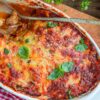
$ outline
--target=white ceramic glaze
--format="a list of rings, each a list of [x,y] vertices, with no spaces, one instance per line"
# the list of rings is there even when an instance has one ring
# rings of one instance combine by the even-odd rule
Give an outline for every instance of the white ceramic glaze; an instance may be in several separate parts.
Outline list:
[[[100,83],[99,83],[96,88],[86,95],[75,99],[73,100],[92,100],[92,98],[96,98],[96,95],[99,94],[100,94]],[[1,87],[13,94],[15,94],[15,95],[27,100],[40,100],[38,99],[29,97],[29,96],[19,93],[18,93],[6,86],[1,83],[0,82],[0,87]],[[75,23],[73,24],[84,34],[88,37],[95,47],[97,51],[99,57],[100,55],[100,49],[99,48],[93,39],[90,35],[90,34],[87,33],[86,30],[83,29],[79,24]],[[40,3],[44,5],[45,6],[46,6],[51,9],[55,11],[59,14],[59,13],[63,15],[65,17],[70,18],[68,15],[56,8],[50,5],[45,3],[40,0],[29,0],[34,2],[38,3],[36,4]],[[6,10],[8,9],[4,6],[0,6],[0,11],[8,12],[11,10]],[[17,0],[11,0],[9,1],[13,1],[13,2]],[[100,98],[97,99],[100,100]]]

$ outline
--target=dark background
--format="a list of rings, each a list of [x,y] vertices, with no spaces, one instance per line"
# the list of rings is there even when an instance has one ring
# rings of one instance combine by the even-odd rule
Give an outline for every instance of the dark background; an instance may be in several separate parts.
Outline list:
[[[81,12],[84,12],[95,17],[100,18],[100,0],[90,0],[91,2],[91,3],[88,10],[84,11]],[[81,11],[80,6],[80,2],[83,0],[64,0],[64,4],[67,4],[69,6]]]

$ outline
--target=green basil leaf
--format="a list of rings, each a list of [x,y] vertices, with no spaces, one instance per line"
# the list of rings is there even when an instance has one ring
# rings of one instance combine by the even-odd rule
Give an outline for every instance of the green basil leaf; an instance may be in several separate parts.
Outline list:
[[[7,64],[8,68],[11,68],[13,66],[11,65],[13,64],[9,63]]]
[[[24,59],[28,59],[29,57],[29,49],[27,47],[23,46],[21,47],[20,47],[18,51],[18,56],[19,54],[20,58]]]
[[[44,0],[45,2],[50,3],[54,2],[55,4],[59,4],[63,2],[65,0]]]
[[[4,48],[4,52],[7,56],[10,52],[7,48]]]
[[[45,2],[50,3],[53,1],[51,0],[44,0]]]
[[[25,43],[29,43],[29,39],[27,39],[26,38]]]
[[[54,0],[55,4],[59,4],[63,2],[65,0]]]
[[[48,77],[49,80],[54,80],[60,77],[64,76],[64,72],[58,68],[54,69],[53,71]]]
[[[66,62],[62,64],[61,67],[64,72],[68,72],[72,71],[73,67],[74,67],[74,63],[72,62]]]
[[[80,40],[81,45],[82,44],[84,44],[84,39],[82,37]]]
[[[57,26],[57,24],[52,22],[48,22],[47,25],[48,28],[52,28]]]
[[[69,90],[68,89],[67,94],[69,99],[73,99],[75,97],[71,95],[71,91]]]
[[[72,71],[73,67],[74,67],[74,63],[72,62],[66,62],[62,64],[58,67],[59,68],[54,69],[52,73],[47,77],[49,78],[47,79],[54,80],[60,77],[64,76],[65,71],[66,72],[68,72]]]
[[[81,10],[87,10],[89,7],[91,3],[91,0],[82,0],[81,4],[80,2]]]
[[[75,50],[78,51],[82,52],[83,51],[84,51],[88,48],[86,44],[79,44],[75,46]]]

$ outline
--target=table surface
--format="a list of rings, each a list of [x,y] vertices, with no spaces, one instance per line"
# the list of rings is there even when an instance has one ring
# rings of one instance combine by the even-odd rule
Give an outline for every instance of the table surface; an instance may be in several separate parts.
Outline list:
[[[91,2],[91,3],[88,10],[84,11],[82,11],[93,16],[100,18],[100,0],[90,0]],[[70,5],[69,6],[81,11],[80,6],[80,4],[82,0],[64,0],[64,4]]]

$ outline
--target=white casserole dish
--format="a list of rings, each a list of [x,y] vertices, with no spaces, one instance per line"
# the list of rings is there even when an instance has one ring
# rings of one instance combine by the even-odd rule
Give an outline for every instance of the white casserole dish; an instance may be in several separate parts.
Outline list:
[[[76,100],[92,100],[94,96],[95,97],[97,96],[97,92],[99,95],[100,91],[100,83],[99,83],[94,90],[91,90],[93,91],[83,96],[81,96],[77,98],[74,99]],[[93,39],[80,25],[76,23],[71,23],[75,26],[76,26],[77,29],[81,31],[84,35],[86,35],[93,44],[95,47],[97,51],[99,58],[100,56],[100,49],[99,48]],[[52,6],[43,2],[40,0],[30,0],[28,1],[32,1],[36,3],[36,4],[40,4],[44,6],[45,7],[47,7],[52,10],[58,13],[59,14],[63,15],[63,17],[65,17],[70,18],[70,17],[61,11],[56,8],[55,8]],[[0,87],[4,88],[6,90],[11,93],[16,95],[17,96],[18,96],[27,100],[37,100],[39,99],[29,97],[29,96],[24,95],[20,93],[18,93],[11,89],[1,83],[0,82]],[[0,6],[0,11],[9,12],[9,11],[6,7],[2,6]],[[9,0],[13,2],[17,0],[12,1],[14,0]],[[97,99],[99,100],[100,98]],[[95,99],[97,100],[96,98]]]

